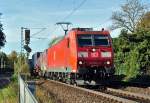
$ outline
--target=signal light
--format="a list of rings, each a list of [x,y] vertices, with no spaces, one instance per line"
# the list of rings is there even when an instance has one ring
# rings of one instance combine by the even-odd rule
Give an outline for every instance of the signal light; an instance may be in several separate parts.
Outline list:
[[[32,51],[30,47],[28,45],[24,45],[24,49],[28,52],[31,52]]]
[[[28,29],[26,30],[25,31],[25,43],[28,44],[30,43],[30,30]]]

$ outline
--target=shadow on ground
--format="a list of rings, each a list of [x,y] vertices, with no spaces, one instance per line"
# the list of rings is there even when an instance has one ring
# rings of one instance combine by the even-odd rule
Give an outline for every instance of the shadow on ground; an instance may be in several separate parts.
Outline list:
[[[112,78],[110,79],[112,79],[110,83],[109,82],[109,86],[116,88],[124,88],[130,86],[134,87],[138,87],[145,88],[150,87],[150,76],[146,75],[141,75],[143,76],[140,75],[135,78],[132,78],[128,81],[123,81],[126,76],[124,75],[116,75]]]
[[[6,87],[10,82],[10,79],[13,73],[14,72],[6,72],[2,71],[4,72],[0,71],[0,89],[2,89]]]

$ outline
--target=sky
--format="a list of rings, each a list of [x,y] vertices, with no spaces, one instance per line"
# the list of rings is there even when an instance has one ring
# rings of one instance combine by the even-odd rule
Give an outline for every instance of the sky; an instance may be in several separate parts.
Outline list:
[[[31,35],[35,34],[35,33],[39,32],[38,34],[34,35],[30,42],[29,46],[33,49],[31,54],[38,51],[44,51],[44,49],[48,48],[48,44],[52,38],[62,35],[64,35],[64,33],[60,26],[54,25],[58,22],[64,21],[73,23],[70,27],[70,29],[74,27],[92,27],[97,30],[101,30],[101,28],[109,29],[107,28],[112,24],[111,17],[113,11],[115,11],[120,10],[120,6],[124,4],[126,0],[0,0],[0,13],[2,13],[1,20],[4,30],[3,32],[5,33],[7,42],[5,46],[0,50],[7,54],[12,53],[10,52],[14,50],[20,53],[20,49],[21,27],[28,28],[30,29]],[[114,31],[110,31],[112,37],[116,37],[120,34],[119,33],[120,30],[116,30]],[[145,3],[150,2],[149,0],[140,0]],[[42,39],[36,39],[38,38],[44,38]],[[43,30],[42,29],[42,28],[47,28]]]

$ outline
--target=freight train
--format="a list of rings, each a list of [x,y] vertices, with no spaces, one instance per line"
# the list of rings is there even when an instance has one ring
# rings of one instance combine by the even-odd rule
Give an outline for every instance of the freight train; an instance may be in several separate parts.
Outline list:
[[[112,40],[109,32],[103,29],[99,31],[95,31],[91,28],[73,28],[73,29],[69,31],[67,35],[66,35],[60,40],[56,43],[47,49],[43,52],[38,52],[33,55],[32,58],[34,69],[34,73],[37,75],[43,76],[51,79],[64,81],[65,82],[73,84],[81,84],[79,83],[86,84],[96,84],[100,81],[102,80],[104,81],[113,76],[114,72],[115,72],[114,63],[113,58],[114,60],[114,54],[112,44]]]

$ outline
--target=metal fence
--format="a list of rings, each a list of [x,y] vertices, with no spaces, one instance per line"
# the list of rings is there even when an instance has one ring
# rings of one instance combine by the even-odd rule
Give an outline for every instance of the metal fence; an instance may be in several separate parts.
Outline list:
[[[20,96],[20,101],[19,99],[20,103],[38,103],[34,96],[31,92],[29,88],[27,83],[23,80],[23,79],[20,75],[18,76],[19,80],[19,88],[20,94],[19,92]]]

